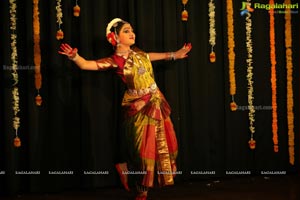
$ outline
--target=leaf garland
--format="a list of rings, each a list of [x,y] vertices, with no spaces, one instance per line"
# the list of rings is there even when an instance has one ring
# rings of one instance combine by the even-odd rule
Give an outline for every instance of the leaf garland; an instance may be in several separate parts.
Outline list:
[[[293,95],[293,73],[292,52],[292,37],[291,16],[291,9],[286,7],[285,12],[285,37],[286,59],[287,81],[287,113],[288,131],[288,135],[289,157],[289,161],[291,165],[294,165],[295,160],[294,153],[294,142],[295,138],[294,131],[294,117],[293,108],[294,104]],[[288,4],[292,4],[290,0],[285,0],[284,3],[288,5]]]
[[[13,127],[15,131],[14,146],[16,147],[20,147],[21,145],[21,141],[19,137],[18,136],[18,130],[20,126],[20,119],[18,115],[20,111],[19,102],[19,96],[18,81],[19,83],[18,73],[17,68],[18,70],[18,64],[17,43],[17,35],[15,32],[17,28],[17,16],[16,18],[17,12],[17,7],[16,0],[9,0],[10,6],[10,27],[11,35],[10,33],[11,43],[11,52],[12,72],[13,83],[12,90],[12,99],[13,119]]]

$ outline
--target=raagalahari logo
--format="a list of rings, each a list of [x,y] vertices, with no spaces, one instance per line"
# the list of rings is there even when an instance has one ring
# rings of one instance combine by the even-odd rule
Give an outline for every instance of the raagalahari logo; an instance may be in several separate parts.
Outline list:
[[[253,12],[254,10],[255,9],[251,8],[251,3],[247,2],[242,2],[242,8],[240,9],[241,11],[241,16],[243,16],[249,13],[249,12]]]
[[[242,6],[240,14],[243,16],[249,13],[250,12],[252,12],[257,9],[265,10],[269,11],[271,9],[277,10],[277,13],[284,13],[286,12],[282,9],[295,9],[290,11],[293,14],[297,14],[298,12],[298,3],[290,4],[281,3],[269,4],[255,3],[254,2],[253,7],[252,6],[251,8],[252,4],[248,2],[242,2]]]

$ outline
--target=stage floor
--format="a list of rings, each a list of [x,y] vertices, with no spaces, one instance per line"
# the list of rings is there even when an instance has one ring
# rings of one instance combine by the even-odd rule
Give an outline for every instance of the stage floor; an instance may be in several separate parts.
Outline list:
[[[205,180],[192,182],[186,182],[178,183],[173,186],[162,188],[155,188],[150,191],[148,200],[242,200],[300,200],[300,178],[297,174],[296,176],[281,176],[259,177],[241,177]],[[108,188],[102,188],[90,191],[73,191],[51,194],[29,194],[6,197],[1,197],[0,200],[134,200],[134,192],[128,192],[121,188],[110,187]]]

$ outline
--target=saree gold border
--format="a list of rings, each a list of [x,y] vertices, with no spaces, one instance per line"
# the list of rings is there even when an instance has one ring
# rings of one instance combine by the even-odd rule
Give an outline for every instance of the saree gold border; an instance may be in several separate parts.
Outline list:
[[[173,185],[174,183],[171,165],[170,157],[164,130],[163,121],[159,120],[161,121],[157,121],[156,132],[156,142],[158,158],[158,162],[157,167],[159,180],[160,184],[165,185]]]
[[[131,73],[134,65],[133,64],[133,52],[132,52],[128,55],[128,59],[127,57],[126,62],[124,66],[124,70],[123,70],[125,78],[129,86],[128,88],[134,88],[134,84],[133,80],[134,81],[132,77],[133,75]]]

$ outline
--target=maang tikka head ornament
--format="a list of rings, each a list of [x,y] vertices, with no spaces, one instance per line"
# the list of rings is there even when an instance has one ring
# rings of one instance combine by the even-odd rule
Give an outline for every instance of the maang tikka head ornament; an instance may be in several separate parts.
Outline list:
[[[116,27],[118,26],[118,22],[125,22],[125,21],[119,18],[114,18],[114,19],[110,21],[111,22],[107,25],[106,32],[106,37],[109,43],[110,43],[114,46],[118,45],[117,44],[117,38],[116,34],[117,36]],[[112,27],[114,27],[114,31],[113,32],[111,31]]]

